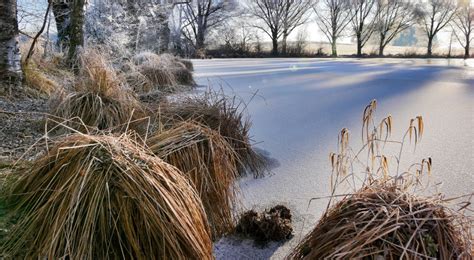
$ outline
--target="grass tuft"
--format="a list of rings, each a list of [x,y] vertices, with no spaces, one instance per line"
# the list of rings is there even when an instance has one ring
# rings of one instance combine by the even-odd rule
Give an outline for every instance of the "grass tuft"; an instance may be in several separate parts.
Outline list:
[[[160,130],[150,136],[147,143],[151,150],[159,157],[182,171],[190,179],[201,198],[204,205],[214,238],[227,234],[233,230],[234,224],[233,208],[236,202],[236,190],[234,184],[237,174],[238,158],[233,149],[219,133],[205,126],[190,122],[181,122],[169,128]]]
[[[14,258],[43,258],[54,259],[59,258],[82,259],[212,259],[212,247],[206,216],[201,201],[189,182],[179,170],[144,150],[141,145],[127,136],[95,136],[76,134],[60,141],[44,156],[35,161],[32,167],[18,173],[20,177],[14,184],[10,192],[10,203],[15,206],[16,215],[20,216],[19,221],[12,229],[2,249],[5,255]]]
[[[82,131],[86,128],[96,128],[100,130],[111,129],[126,125],[129,122],[141,118],[143,113],[140,103],[124,83],[124,79],[118,75],[110,63],[96,50],[88,49],[81,55],[79,60],[81,64],[79,74],[74,85],[75,91],[65,95],[61,95],[59,101],[55,106],[52,114],[67,121],[67,125]]]
[[[368,259],[419,259],[471,259],[469,236],[472,223],[466,222],[455,212],[446,207],[441,197],[425,198],[408,193],[393,183],[381,182],[376,182],[364,187],[354,194],[346,197],[327,211],[312,232],[303,239],[290,255],[289,259],[357,259],[361,258]]]
[[[252,147],[252,141],[249,133],[251,125],[251,121],[245,114],[245,104],[235,97],[229,97],[219,92],[208,91],[205,95],[189,97],[179,101],[164,103],[159,109],[162,117],[172,122],[190,120],[198,122],[220,133],[227,141],[235,151],[238,156],[238,172],[240,176],[246,175],[249,171],[256,177],[262,177],[266,169],[264,160],[260,155],[256,153]]]
[[[192,63],[189,61],[184,61],[170,54],[165,54],[159,55],[149,52],[144,52],[133,57],[132,61],[125,65],[123,69],[127,81],[136,92],[144,94],[156,91],[168,93],[189,89],[195,85],[192,73]]]
[[[465,203],[458,211],[448,207],[448,202],[456,199],[445,199],[443,195],[437,192],[435,196],[423,197],[418,194],[427,194],[428,185],[424,186],[423,178],[431,175],[432,158],[428,158],[413,164],[404,173],[399,172],[403,152],[408,141],[416,147],[422,138],[424,131],[423,117],[419,116],[410,120],[409,125],[401,141],[391,140],[393,119],[390,115],[382,119],[380,123],[375,124],[375,114],[377,103],[374,99],[365,109],[362,118],[362,148],[354,149],[349,145],[350,133],[346,128],[341,130],[338,139],[338,152],[330,154],[330,160],[333,171],[331,177],[331,193],[326,211],[312,232],[306,236],[287,258],[292,259],[472,259],[472,232],[473,220],[465,214],[470,210],[470,202]],[[385,154],[385,146],[398,146],[398,155]],[[344,193],[339,195],[335,192],[344,188]],[[335,203],[335,197],[343,198]],[[463,197],[473,197],[471,194]],[[347,188],[353,191],[348,193]]]

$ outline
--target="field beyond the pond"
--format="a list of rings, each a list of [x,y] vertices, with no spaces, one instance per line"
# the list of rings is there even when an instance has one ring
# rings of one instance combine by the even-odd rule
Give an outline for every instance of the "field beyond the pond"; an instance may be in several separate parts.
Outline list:
[[[240,180],[241,196],[245,207],[259,209],[267,208],[277,204],[287,205],[294,214],[295,238],[284,244],[270,244],[265,247],[257,247],[250,241],[234,237],[223,238],[213,246],[217,259],[282,259],[288,252],[315,224],[325,209],[327,200],[323,199],[314,200],[309,204],[311,198],[329,196],[331,168],[328,153],[336,152],[338,132],[345,127],[349,128],[351,146],[360,147],[363,108],[373,99],[379,101],[375,117],[380,120],[390,114],[394,117],[392,139],[400,140],[407,129],[411,118],[422,115],[425,123],[425,134],[415,150],[412,145],[403,152],[402,168],[407,168],[413,163],[418,162],[427,157],[431,157],[433,161],[432,176],[426,179],[449,197],[454,197],[472,192],[474,185],[474,60],[413,59],[214,59],[210,60],[194,60],[196,82],[201,85],[210,85],[215,89],[221,88],[228,94],[237,94],[248,102],[248,111],[253,123],[251,134],[259,151],[269,159],[271,173],[265,177],[257,179],[250,177]],[[386,151],[397,153],[398,149],[388,147]],[[205,86],[197,89],[203,91]]]

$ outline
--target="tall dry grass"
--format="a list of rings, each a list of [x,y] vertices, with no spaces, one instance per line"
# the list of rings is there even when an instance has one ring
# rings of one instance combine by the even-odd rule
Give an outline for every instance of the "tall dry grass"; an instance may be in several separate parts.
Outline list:
[[[33,53],[27,65],[25,62],[25,58],[30,48],[32,40],[20,43],[20,52],[22,55],[22,66],[25,82],[27,87],[32,90],[43,96],[50,97],[64,92],[64,89],[70,85],[74,77],[72,73],[65,68],[62,63],[62,53],[51,53],[48,55],[43,55],[45,51],[42,43],[39,43],[34,46]]]
[[[238,172],[240,176],[246,175],[248,172],[257,177],[263,176],[266,168],[264,159],[256,153],[252,146],[252,141],[249,133],[251,125],[250,119],[245,113],[246,104],[235,96],[231,97],[225,95],[221,92],[217,92],[210,90],[201,96],[197,96],[187,97],[174,102],[163,103],[158,109],[159,115],[164,122],[177,122],[191,120],[198,122],[218,132],[224,137],[234,150],[238,157],[239,166],[238,167]]]
[[[331,194],[327,209],[312,232],[306,236],[290,254],[288,259],[462,259],[472,259],[473,241],[472,232],[473,220],[464,214],[469,208],[470,202],[463,204],[457,211],[448,205],[451,200],[438,193],[429,197],[418,195],[428,191],[422,179],[431,173],[432,159],[427,158],[418,163],[412,164],[407,171],[401,172],[400,167],[403,152],[409,142],[417,146],[424,134],[424,122],[421,116],[411,119],[401,141],[391,139],[393,120],[391,116],[387,116],[378,123],[374,120],[377,103],[374,99],[364,110],[362,124],[362,147],[358,150],[350,146],[350,131],[345,128],[339,133],[337,153],[331,153],[330,158],[333,169],[331,177]],[[399,153],[391,156],[384,152],[387,145],[395,145],[399,147]],[[338,189],[349,187],[350,191],[339,196]],[[472,197],[472,193],[466,197]]]
[[[170,54],[163,54],[159,55],[149,52],[143,52],[133,57],[131,62],[124,65],[124,74],[131,87],[138,93],[147,93],[155,91],[159,91],[167,93],[190,89],[195,84],[192,73],[193,69],[192,62],[180,59]]]
[[[192,182],[200,197],[204,205],[214,238],[220,237],[231,232],[234,226],[234,218],[233,211],[236,201],[236,193],[235,180],[238,174],[237,170],[238,158],[233,149],[223,137],[217,132],[203,125],[196,123],[186,121],[157,131],[150,136],[146,142],[155,155],[181,170]]]
[[[88,49],[83,52],[79,57],[80,69],[78,75],[75,80],[74,91],[60,96],[53,109],[52,115],[67,120],[69,126],[84,131],[86,127],[95,128],[100,130],[111,129],[121,129],[130,122],[136,121],[144,116],[142,106],[133,93],[126,84],[124,78],[119,75],[107,59],[98,50]]]
[[[212,259],[212,248],[208,224],[201,201],[189,182],[178,169],[164,162],[143,149],[141,145],[126,135],[116,136],[75,134],[57,142],[48,153],[34,162],[33,166],[22,172],[18,172],[19,180],[15,182],[10,192],[10,202],[14,206],[19,220],[12,230],[1,250],[5,256],[14,258],[85,259]]]

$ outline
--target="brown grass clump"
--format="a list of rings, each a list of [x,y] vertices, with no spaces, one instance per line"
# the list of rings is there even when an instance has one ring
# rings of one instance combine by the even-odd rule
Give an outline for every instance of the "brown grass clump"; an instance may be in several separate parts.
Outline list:
[[[183,122],[166,129],[162,129],[151,135],[151,137],[146,141],[151,150],[159,157],[182,171],[191,181],[198,192],[204,205],[214,238],[217,238],[230,232],[233,228],[233,207],[235,203],[235,188],[234,183],[237,173],[236,165],[238,160],[233,150],[222,136],[217,132],[204,126],[190,122]]]
[[[365,109],[363,114],[362,141],[363,145],[361,149],[353,149],[349,144],[350,131],[345,128],[341,131],[338,140],[338,152],[329,154],[333,172],[331,178],[331,194],[327,209],[313,231],[305,237],[289,256],[290,259],[472,259],[472,231],[473,221],[463,213],[469,210],[470,202],[463,203],[459,210],[454,210],[448,207],[447,203],[455,199],[445,199],[443,195],[438,193],[434,196],[424,197],[418,194],[426,193],[429,186],[423,187],[423,179],[431,175],[432,158],[423,159],[420,163],[413,163],[406,172],[400,173],[400,164],[407,139],[416,147],[422,138],[424,131],[423,117],[419,116],[410,120],[409,125],[401,141],[391,140],[393,118],[389,115],[376,124],[374,118],[377,103],[374,99]],[[394,144],[400,148],[397,155],[389,156],[384,153],[384,147]],[[340,202],[334,202],[340,188],[353,190],[342,193]],[[394,158],[393,163],[388,158]],[[362,172],[364,176],[358,176]]]
[[[61,90],[57,82],[52,79],[47,75],[35,64],[30,64],[23,67],[23,73],[26,85],[40,92],[49,96]]]
[[[159,111],[163,117],[172,121],[193,120],[202,124],[220,133],[228,142],[235,151],[238,156],[240,164],[238,170],[240,176],[245,175],[248,171],[253,173],[255,177],[263,176],[265,169],[265,163],[262,157],[253,150],[249,133],[251,125],[249,118],[245,116],[244,109],[244,103],[239,101],[236,97],[228,97],[220,93],[209,91],[203,96],[186,98],[177,102],[171,102],[163,105]]]
[[[25,58],[27,55],[31,46],[31,41],[20,43],[20,51],[22,54],[22,66],[24,78],[26,86],[42,95],[51,96],[54,94],[63,93],[65,85],[68,85],[72,77],[71,73],[61,65],[61,54],[57,53],[52,53],[44,57],[44,50],[42,42],[38,42],[33,49],[33,54],[30,59],[28,64],[25,63]]]
[[[73,119],[67,122],[69,126],[83,130],[85,126],[103,130],[125,125],[129,122],[140,118],[143,112],[140,104],[124,83],[124,79],[119,76],[105,58],[96,50],[88,50],[82,54],[80,61],[80,72],[75,85],[75,92],[61,96],[59,101],[53,111],[53,115],[67,120]]]
[[[193,76],[192,71],[187,68],[183,63],[179,62],[176,63],[176,64],[171,70],[176,80],[179,85],[191,86],[195,85],[194,79]]]
[[[36,161],[33,167],[19,174],[20,178],[13,186],[11,193],[11,201],[15,206],[19,221],[14,227],[2,249],[5,254],[12,257],[36,258],[101,259],[212,259],[212,248],[206,216],[199,198],[187,179],[183,177],[179,170],[144,150],[141,145],[124,135],[118,137],[110,136],[95,136],[75,134],[59,142],[44,156]]]
[[[253,210],[248,211],[243,213],[236,227],[236,232],[253,238],[257,243],[266,243],[270,241],[282,241],[291,238],[293,229],[292,226],[292,216],[290,210],[286,207],[282,205],[278,205],[261,213],[258,213]]]
[[[126,64],[124,71],[125,77],[134,90],[140,93],[148,93],[156,90],[169,93],[187,89],[195,84],[192,73],[192,63],[188,62],[184,62],[175,56],[168,54],[159,55],[149,52],[144,52],[135,56],[130,63]]]
[[[179,62],[183,64],[188,70],[192,72],[193,70],[194,72],[194,67],[192,61],[184,59],[180,59]]]
[[[291,259],[379,259],[419,259],[423,258],[446,259],[471,259],[469,254],[470,248],[465,236],[469,236],[469,231],[464,229],[470,229],[469,223],[458,223],[458,213],[452,211],[444,206],[440,198],[424,198],[415,196],[394,185],[389,185],[385,183],[374,183],[363,188],[356,193],[345,198],[331,208],[325,214],[316,227],[297,247],[290,256]]]

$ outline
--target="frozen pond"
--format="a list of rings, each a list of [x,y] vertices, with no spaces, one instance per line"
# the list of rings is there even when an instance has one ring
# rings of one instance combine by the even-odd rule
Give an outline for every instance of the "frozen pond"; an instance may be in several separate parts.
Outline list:
[[[437,60],[431,61],[422,60],[322,59],[218,59],[212,60],[194,60],[196,78],[199,84],[221,87],[228,93],[234,92],[247,100],[258,90],[248,108],[253,122],[252,135],[258,147],[278,161],[270,175],[261,179],[246,178],[240,182],[244,205],[248,208],[254,207],[258,209],[280,203],[288,205],[295,214],[295,238],[284,245],[270,244],[266,249],[255,248],[250,241],[228,238],[222,240],[215,245],[216,257],[220,259],[281,259],[298,240],[313,227],[327,204],[324,200],[315,201],[308,207],[310,198],[329,195],[330,168],[328,154],[336,149],[337,135],[342,127],[350,128],[355,146],[360,138],[362,109],[373,99],[378,99],[377,119],[381,119],[391,113],[394,119],[394,138],[400,137],[407,127],[410,119],[421,114],[425,122],[425,134],[415,153],[410,151],[408,161],[415,162],[429,156],[433,158],[433,182],[443,182],[441,190],[449,196],[462,195],[473,191],[474,183],[474,62]]]

